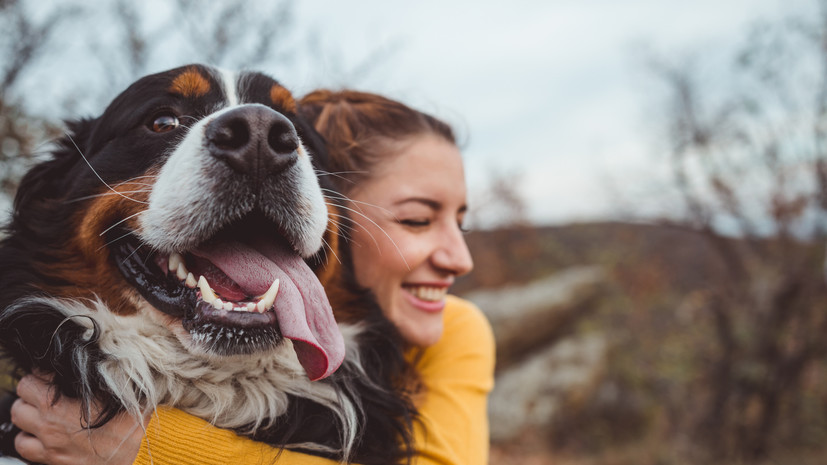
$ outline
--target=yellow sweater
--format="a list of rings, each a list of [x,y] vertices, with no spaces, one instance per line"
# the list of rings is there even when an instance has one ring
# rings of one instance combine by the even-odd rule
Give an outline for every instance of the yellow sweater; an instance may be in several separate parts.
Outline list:
[[[480,465],[488,463],[488,446],[487,396],[493,386],[494,352],[494,340],[490,325],[480,311],[471,303],[449,295],[444,313],[444,332],[439,342],[421,351],[416,359],[416,367],[426,388],[425,394],[418,407],[422,422],[414,431],[414,440],[419,453],[414,465]],[[338,462],[285,450],[281,450],[241,437],[230,431],[217,428],[205,421],[176,409],[159,408],[148,425],[146,435],[134,465],[196,465],[259,464],[332,465]]]

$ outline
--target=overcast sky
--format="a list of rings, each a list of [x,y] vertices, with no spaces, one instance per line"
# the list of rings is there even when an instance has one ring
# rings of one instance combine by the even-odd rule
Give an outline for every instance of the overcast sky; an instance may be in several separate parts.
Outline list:
[[[647,196],[657,200],[657,141],[660,120],[653,80],[644,67],[645,49],[671,56],[720,57],[743,42],[748,26],[760,19],[771,20],[802,12],[817,12],[816,0],[523,0],[499,1],[477,0],[296,0],[294,38],[299,43],[318,42],[315,47],[301,47],[308,63],[269,68],[267,63],[261,67],[299,94],[321,86],[350,86],[382,93],[444,118],[455,126],[463,142],[473,209],[486,209],[479,194],[494,173],[514,175],[529,207],[530,219],[542,224],[613,218],[626,211],[642,211]],[[54,60],[56,69],[26,80],[23,94],[60,93],[63,80],[54,80],[55,73],[90,74],[83,66]],[[181,64],[187,44],[170,42],[170,53],[153,63],[154,72]],[[66,38],[61,43],[62,56],[89,52],[90,43]],[[108,16],[103,14],[100,28],[95,28],[95,47],[107,49]],[[141,3],[151,17],[165,5],[159,1]],[[46,114],[53,107],[51,98],[38,99]],[[249,1],[250,8],[262,8],[269,0]],[[366,72],[355,73],[364,62],[371,63]],[[101,109],[80,107],[85,111],[96,115]],[[51,84],[44,90],[42,80],[49,79]]]
[[[384,93],[448,119],[467,139],[464,150],[471,191],[483,185],[492,171],[521,174],[520,190],[529,202],[531,218],[540,223],[555,223],[615,216],[621,201],[636,202],[626,196],[625,186],[646,184],[654,169],[657,121],[651,121],[653,101],[642,61],[643,49],[650,48],[662,53],[715,53],[735,47],[744,37],[747,27],[758,19],[772,20],[797,11],[817,11],[813,0],[565,0],[471,1],[429,0],[413,2],[316,0],[296,3],[299,26],[317,31],[324,48],[341,53],[339,66],[281,78],[300,92],[321,85],[340,85],[340,66],[355,66],[371,50],[391,49],[383,63],[357,83],[361,87]]]

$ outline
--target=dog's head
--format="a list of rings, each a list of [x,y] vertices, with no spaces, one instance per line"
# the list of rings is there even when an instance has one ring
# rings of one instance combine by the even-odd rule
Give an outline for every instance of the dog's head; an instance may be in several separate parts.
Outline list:
[[[289,338],[311,379],[322,378],[336,369],[344,357],[344,347],[323,288],[304,260],[320,251],[328,221],[327,209],[310,157],[323,155],[319,136],[295,114],[296,104],[289,91],[272,79],[259,73],[230,73],[197,64],[141,78],[117,97],[99,118],[75,122],[52,160],[40,164],[24,178],[16,202],[12,233],[38,255],[31,271],[39,288],[55,296],[101,298],[113,312],[123,315],[145,312],[162,322],[191,352],[212,357],[267,352]]]

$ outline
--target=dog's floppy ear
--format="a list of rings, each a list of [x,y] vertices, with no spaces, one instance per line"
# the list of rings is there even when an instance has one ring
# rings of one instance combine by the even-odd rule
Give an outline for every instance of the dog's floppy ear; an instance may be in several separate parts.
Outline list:
[[[81,155],[85,150],[96,120],[92,119],[83,119],[81,120],[67,122],[67,131],[64,137],[57,141],[57,146],[50,159],[38,164],[28,171],[21,181],[14,202],[14,211],[17,213],[27,209],[34,202],[57,198],[60,192],[64,192],[65,183],[69,181],[67,174],[75,163],[81,159]]]
[[[329,156],[324,139],[305,118],[301,117],[302,113],[299,109],[298,116],[292,121],[305,147],[310,153],[313,166],[317,173],[317,178],[321,187],[329,193],[333,191],[334,187],[326,173],[330,171]],[[326,288],[330,285],[333,277],[339,274],[339,269],[341,265],[336,258],[340,252],[340,221],[329,221],[324,239],[325,247],[332,250],[322,249],[309,259],[308,263],[317,274],[318,278]],[[327,206],[330,214],[339,218],[343,218],[336,201],[332,202],[328,201]],[[325,197],[330,197],[326,192]]]
[[[329,166],[329,156],[326,148],[326,144],[324,139],[307,120],[298,115],[293,121],[295,127],[306,149],[310,152],[314,168],[318,170],[326,171]],[[318,181],[323,182],[325,177],[321,177]],[[324,184],[323,187],[331,187]]]

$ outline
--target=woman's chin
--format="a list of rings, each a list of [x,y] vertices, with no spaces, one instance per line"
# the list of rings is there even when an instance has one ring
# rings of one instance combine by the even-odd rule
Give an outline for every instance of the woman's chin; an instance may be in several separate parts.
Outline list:
[[[400,316],[394,323],[399,329],[404,340],[410,345],[421,347],[428,347],[438,342],[442,335],[443,329],[443,320],[441,311],[433,312],[424,312],[417,309],[413,309],[409,307],[409,311]]]

